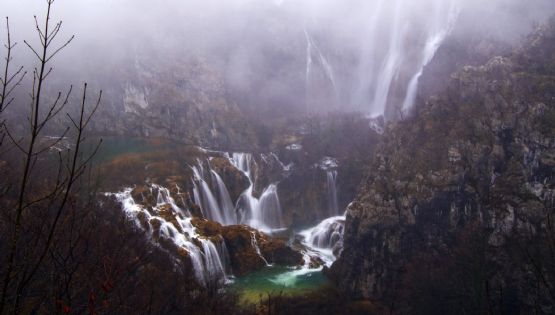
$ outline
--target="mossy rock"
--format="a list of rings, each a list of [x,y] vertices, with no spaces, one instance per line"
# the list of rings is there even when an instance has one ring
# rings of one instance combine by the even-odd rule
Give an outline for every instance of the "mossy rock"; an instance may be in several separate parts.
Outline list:
[[[224,182],[225,182],[231,198],[231,200],[237,200],[239,197],[250,185],[249,180],[244,173],[237,169],[227,158],[223,157],[215,157],[210,160],[210,165],[215,172],[219,174]]]
[[[262,269],[266,264],[263,258],[258,253],[252,242],[253,233],[256,233],[252,228],[242,225],[223,226],[222,233],[223,237],[230,256],[233,273],[237,276],[243,276],[252,272]]]
[[[166,221],[170,223],[181,233],[183,232],[183,231],[177,219],[178,214],[175,213],[172,207],[168,204],[164,204],[158,208],[157,215],[161,217]]]
[[[258,242],[260,247],[261,252],[265,258],[270,263],[274,263],[282,265],[295,266],[301,265],[304,263],[303,256],[300,252],[296,251],[289,246],[284,240],[278,239],[273,239],[266,236],[258,238]]]
[[[196,228],[196,232],[200,235],[207,238],[217,236],[222,234],[222,226],[220,223],[200,218],[194,218],[191,220],[191,224]]]

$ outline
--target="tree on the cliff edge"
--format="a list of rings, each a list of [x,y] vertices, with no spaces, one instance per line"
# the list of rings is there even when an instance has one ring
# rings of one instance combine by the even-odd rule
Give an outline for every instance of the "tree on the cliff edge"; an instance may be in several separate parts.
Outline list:
[[[1,249],[5,256],[1,262],[0,315],[5,312],[22,313],[21,305],[29,299],[36,298],[36,293],[29,290],[51,252],[64,212],[68,209],[72,195],[79,189],[81,179],[87,170],[96,149],[88,156],[83,156],[84,132],[94,113],[100,104],[101,92],[93,108],[87,112],[86,107],[87,86],[85,83],[80,104],[80,110],[77,116],[66,114],[68,120],[66,129],[58,137],[45,141],[44,131],[62,112],[70,101],[72,86],[65,93],[59,92],[51,101],[44,93],[47,81],[52,72],[51,61],[73,40],[74,36],[60,44],[55,41],[62,27],[62,22],[51,23],[51,10],[54,0],[46,0],[46,16],[42,27],[35,16],[36,30],[41,42],[37,47],[28,42],[23,41],[37,59],[38,65],[33,69],[32,85],[30,93],[30,112],[28,116],[28,134],[11,134],[8,123],[2,120],[2,148],[8,147],[13,161],[22,161],[21,165],[11,166],[21,171],[9,171],[13,180],[8,185],[8,190],[2,203],[1,216],[3,245]],[[24,76],[23,67],[11,74],[10,67],[14,45],[12,44],[8,22],[5,65],[1,83],[0,113],[9,105],[15,105],[15,98],[10,98],[14,88],[20,84]],[[52,153],[69,135],[73,140],[72,149],[59,149],[57,154]],[[52,169],[52,159],[54,155],[56,168]],[[40,217],[40,222],[30,219]]]

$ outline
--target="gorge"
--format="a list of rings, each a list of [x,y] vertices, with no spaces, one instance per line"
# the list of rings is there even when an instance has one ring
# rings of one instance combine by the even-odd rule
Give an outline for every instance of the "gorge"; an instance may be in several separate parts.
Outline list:
[[[392,0],[293,0],[167,1],[155,5],[146,0],[81,0],[79,4],[63,0],[4,0],[0,11],[9,15],[0,40],[6,44],[0,80],[0,240],[0,314],[552,314],[555,306],[555,202],[555,3],[550,0],[490,0]]]

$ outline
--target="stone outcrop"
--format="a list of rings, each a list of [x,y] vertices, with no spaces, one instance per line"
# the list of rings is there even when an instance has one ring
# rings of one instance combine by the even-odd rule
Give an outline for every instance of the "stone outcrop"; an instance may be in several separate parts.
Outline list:
[[[456,248],[484,248],[484,265],[490,268],[479,288],[501,287],[523,305],[530,303],[529,283],[535,279],[534,270],[531,258],[516,254],[523,250],[515,244],[526,244],[530,249],[553,236],[549,221],[554,212],[555,176],[555,22],[529,37],[524,45],[508,56],[494,58],[482,66],[464,68],[453,75],[446,91],[419,107],[414,116],[387,129],[380,147],[355,200],[348,208],[342,257],[332,266],[330,274],[342,289],[353,297],[390,301],[400,297],[399,292],[418,256],[458,257]],[[463,240],[470,236],[483,235],[483,242],[471,246]],[[545,273],[551,269],[541,267]],[[550,296],[540,292],[539,296]]]
[[[215,157],[210,160],[210,165],[213,170],[221,176],[224,183],[225,183],[231,198],[234,201],[238,199],[239,197],[250,185],[249,180],[245,174],[239,170],[232,164],[228,158],[222,157]]]
[[[197,228],[197,232],[201,235],[208,238],[223,237],[226,246],[229,253],[231,266],[234,275],[239,276],[243,276],[247,274],[261,269],[265,267],[267,263],[273,263],[290,266],[303,265],[303,256],[299,252],[292,249],[284,240],[276,239],[247,226],[243,225],[239,225],[223,226],[216,222],[196,218],[192,220],[192,224]]]

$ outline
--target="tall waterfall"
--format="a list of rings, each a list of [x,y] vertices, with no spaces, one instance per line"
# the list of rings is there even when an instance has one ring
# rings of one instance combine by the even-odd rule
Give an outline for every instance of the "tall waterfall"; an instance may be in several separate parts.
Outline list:
[[[445,13],[439,6],[436,5],[429,29],[427,39],[417,71],[412,78],[409,83],[406,96],[401,109],[405,112],[411,109],[415,101],[416,97],[419,78],[423,75],[424,68],[433,58],[444,40],[452,30],[459,14],[459,7],[451,0],[446,23],[443,19],[441,15]]]
[[[346,22],[335,27],[324,28],[320,23],[337,19],[336,12],[327,12],[322,15],[309,15],[301,30],[306,40],[306,89],[307,108],[311,98],[318,95],[311,95],[309,89],[315,69],[318,65],[330,82],[329,89],[334,89],[339,103],[352,109],[359,110],[374,118],[389,113],[410,110],[415,102],[418,88],[418,82],[424,71],[425,66],[429,64],[444,41],[454,28],[459,16],[461,0],[376,0],[374,1],[359,1],[350,8],[337,3],[332,5],[352,15],[352,23]],[[358,33],[348,37],[343,42],[335,35],[339,30]],[[340,74],[334,73],[334,69],[351,69]],[[317,43],[314,38],[326,39]],[[318,93],[329,86],[321,86]],[[316,5],[309,10],[319,10]],[[338,47],[344,49],[338,55]],[[293,6],[293,2],[288,3]]]
[[[334,106],[337,107],[339,102],[339,94],[333,69],[330,63],[312,37],[309,32],[305,26],[304,31],[307,44],[306,53],[306,79],[305,86],[306,92],[305,96],[306,108],[307,113],[314,109],[310,108],[310,101],[311,95],[309,87],[310,87],[311,77],[314,61],[314,55],[316,56],[323,71],[332,89],[333,93],[335,99]]]
[[[372,105],[371,116],[378,116],[384,114],[387,101],[392,83],[394,79],[398,74],[400,69],[403,55],[402,46],[402,34],[406,31],[407,25],[405,21],[401,16],[402,12],[401,0],[395,0],[395,4],[390,32],[389,45],[388,51],[380,70],[378,84],[375,90]]]

